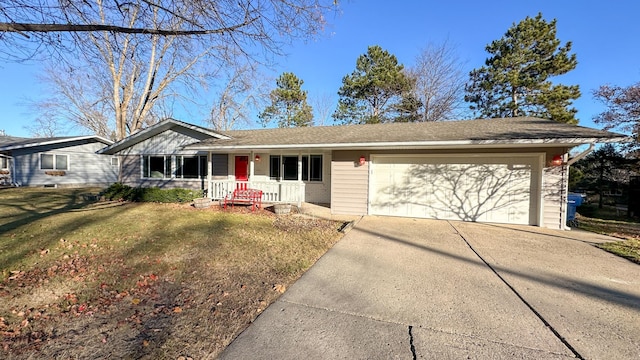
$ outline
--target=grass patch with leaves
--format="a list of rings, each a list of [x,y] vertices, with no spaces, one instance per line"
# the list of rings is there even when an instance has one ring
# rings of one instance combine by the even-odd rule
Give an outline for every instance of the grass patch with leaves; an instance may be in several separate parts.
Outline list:
[[[87,203],[81,195],[83,190],[55,189],[0,189],[0,354],[5,358],[177,358],[182,355],[197,358],[215,357],[242,330],[339,239],[338,223],[292,216],[276,216],[265,211],[254,213],[240,207],[230,213],[216,209],[196,210],[188,205],[114,202]]]
[[[578,215],[579,228],[584,230],[606,235],[617,238],[623,239],[619,241],[598,244],[595,246],[636,263],[640,265],[640,224],[636,221],[617,214],[615,211],[607,208],[600,210],[592,206],[587,213],[591,216]],[[578,211],[582,208],[581,206]]]

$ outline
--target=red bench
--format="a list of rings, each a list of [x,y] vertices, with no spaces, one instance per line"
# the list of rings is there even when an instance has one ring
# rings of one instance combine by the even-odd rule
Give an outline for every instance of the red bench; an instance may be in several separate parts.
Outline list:
[[[261,208],[262,204],[262,197],[263,193],[261,190],[253,189],[235,189],[231,195],[227,195],[224,199],[224,209],[226,210],[228,204],[232,204],[232,208],[236,204],[250,205],[252,211]]]

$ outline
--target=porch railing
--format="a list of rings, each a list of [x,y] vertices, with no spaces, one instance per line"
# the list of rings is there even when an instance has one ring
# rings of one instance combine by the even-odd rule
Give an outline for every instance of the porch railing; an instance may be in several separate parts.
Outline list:
[[[224,180],[212,180],[210,188],[210,197],[214,200],[219,200],[232,193],[236,188],[247,188],[263,190],[262,201],[268,203],[294,203],[300,206],[305,200],[305,183],[296,181],[246,181]]]

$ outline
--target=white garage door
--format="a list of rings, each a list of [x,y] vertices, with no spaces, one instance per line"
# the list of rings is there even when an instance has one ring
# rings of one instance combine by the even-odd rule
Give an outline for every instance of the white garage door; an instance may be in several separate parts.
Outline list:
[[[370,183],[369,214],[470,221],[521,224],[535,224],[535,208],[532,197],[532,175],[539,160],[537,156],[498,155],[468,156],[372,156]]]

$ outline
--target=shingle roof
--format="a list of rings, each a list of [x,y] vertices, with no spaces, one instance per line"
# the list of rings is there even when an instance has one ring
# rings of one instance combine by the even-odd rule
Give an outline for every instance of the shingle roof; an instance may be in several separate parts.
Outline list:
[[[562,143],[617,142],[628,141],[624,135],[580,126],[559,123],[554,121],[536,118],[502,118],[498,119],[486,119],[420,123],[398,123],[363,125],[334,126],[227,131],[222,133],[231,139],[208,139],[185,147],[193,149],[264,148],[289,147],[301,147],[384,146],[415,144],[434,145],[448,143],[473,144]]]
[[[111,141],[98,136],[70,136],[66,137],[59,137],[37,138],[29,138],[7,137],[0,137],[0,151],[5,151],[44,145],[86,140],[91,140],[104,143],[106,145],[112,144]]]

